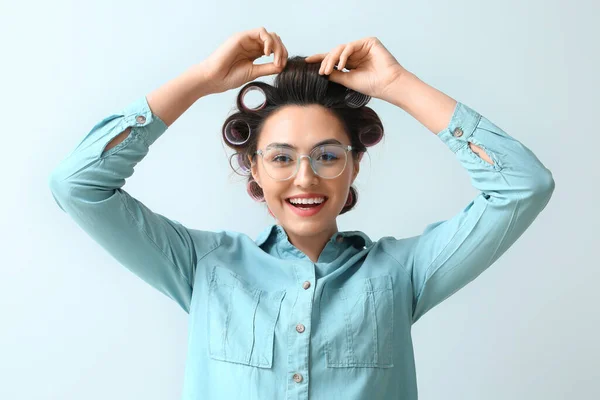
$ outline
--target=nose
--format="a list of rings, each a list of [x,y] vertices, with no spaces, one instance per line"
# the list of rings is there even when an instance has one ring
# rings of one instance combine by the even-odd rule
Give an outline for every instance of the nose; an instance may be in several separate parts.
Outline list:
[[[318,178],[312,169],[309,158],[306,156],[302,156],[300,159],[300,165],[296,175],[294,179],[296,184],[297,185],[303,187],[307,187],[312,185]]]

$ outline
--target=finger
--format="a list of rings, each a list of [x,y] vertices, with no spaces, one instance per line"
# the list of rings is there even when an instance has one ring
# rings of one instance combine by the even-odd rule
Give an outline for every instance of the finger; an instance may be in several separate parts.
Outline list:
[[[276,67],[280,67],[283,63],[284,48],[283,44],[276,34],[274,33],[270,33],[271,36],[273,40],[273,45],[275,49],[274,55],[274,59],[273,63]]]
[[[345,47],[345,45],[340,45],[333,50],[328,58],[326,65],[324,69],[324,73],[328,75],[332,73],[333,67],[337,62],[339,59],[340,55],[343,51]]]
[[[328,53],[320,53],[318,54],[314,54],[305,58],[305,61],[309,63],[322,61]]]
[[[365,38],[352,42],[348,44],[352,49],[352,61],[356,62],[363,59],[368,56],[370,50],[367,45],[369,38]],[[347,63],[349,68],[354,68],[351,63]]]
[[[276,40],[279,44],[280,54],[279,58],[279,62],[277,66],[281,67],[285,66],[286,62],[287,62],[288,54],[287,50],[280,37],[280,36],[274,33],[275,34],[273,34]]]
[[[264,42],[263,44],[264,50],[264,54],[265,56],[269,56],[271,53],[272,52],[270,48],[272,39],[271,38],[267,38]]]
[[[259,77],[277,74],[280,72],[280,69],[273,64],[275,63],[265,63],[261,64],[252,64],[252,71],[250,75],[250,80],[254,80]]]
[[[289,55],[288,51],[281,38],[278,34],[277,36],[283,47],[284,51],[284,64],[287,63],[287,58],[288,60]]]
[[[328,64],[327,69],[325,73],[329,75],[332,74],[335,65],[339,64],[340,57],[344,50],[346,46],[347,45],[342,45],[344,46],[338,46],[332,55],[332,56],[328,62]]]
[[[354,49],[352,44],[348,44],[345,48],[341,54],[339,60],[338,66],[337,67],[339,71],[342,71],[345,66],[346,66],[349,56],[353,53]]]
[[[325,67],[327,63],[330,56],[330,53],[327,53],[327,54],[321,62],[320,69],[319,68],[319,73],[320,75],[324,74]]]
[[[269,33],[270,39],[270,44],[273,55],[273,64],[277,65],[279,55],[281,51],[280,49],[280,45],[273,33]]]
[[[257,45],[262,46],[262,53],[267,56],[268,56],[273,52],[274,48],[273,43],[273,39],[264,27],[260,27],[249,31],[245,31],[240,34],[243,42],[247,43],[247,45],[253,47]]]

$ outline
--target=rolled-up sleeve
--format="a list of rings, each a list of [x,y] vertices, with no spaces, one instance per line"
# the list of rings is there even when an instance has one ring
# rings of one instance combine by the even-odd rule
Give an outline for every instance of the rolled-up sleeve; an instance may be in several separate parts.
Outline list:
[[[185,311],[189,311],[197,260],[219,246],[219,234],[215,232],[192,231],[181,224],[151,210],[123,189],[126,179],[133,174],[135,166],[148,154],[149,148],[167,129],[166,125],[150,108],[144,95],[134,101],[119,112],[110,115],[98,122],[84,137],[75,148],[49,175],[49,185],[55,201],[87,234],[124,266],[149,284],[176,301]],[[104,150],[109,142],[130,126],[132,131],[122,142],[108,150]]]
[[[428,311],[474,279],[497,260],[524,232],[549,202],[555,186],[552,174],[527,147],[471,108],[458,101],[448,126],[437,135],[455,155],[470,176],[472,184],[480,193],[463,209],[450,219],[433,223],[427,226],[422,234],[410,241],[411,245],[406,258],[406,267],[412,283],[413,295],[413,324]],[[470,142],[483,149],[492,160],[493,165],[482,159],[469,147]]]

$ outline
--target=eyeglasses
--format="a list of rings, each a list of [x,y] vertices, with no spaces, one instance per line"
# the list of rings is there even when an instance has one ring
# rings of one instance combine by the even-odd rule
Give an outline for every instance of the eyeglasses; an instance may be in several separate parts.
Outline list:
[[[307,155],[298,154],[297,151],[291,148],[279,146],[268,146],[263,150],[257,150],[255,154],[261,155],[262,163],[265,170],[268,175],[275,180],[280,181],[284,181],[290,179],[296,175],[299,169],[301,159],[305,157],[308,158],[312,169],[315,174],[325,179],[332,179],[341,175],[345,168],[348,158],[347,153],[353,149],[350,145],[329,144],[316,147]]]

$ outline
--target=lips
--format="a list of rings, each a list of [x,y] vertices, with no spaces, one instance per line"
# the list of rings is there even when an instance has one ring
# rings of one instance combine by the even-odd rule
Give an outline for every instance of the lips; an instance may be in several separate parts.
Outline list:
[[[295,199],[314,198],[325,198],[326,201],[328,197],[328,196],[322,194],[310,193],[309,194],[305,194],[294,196],[293,196],[286,198],[286,201],[289,201],[291,199]]]
[[[324,196],[320,196],[324,198],[324,201],[320,203],[315,203],[309,204],[311,203],[303,204],[295,204],[290,201],[292,199],[290,198],[286,199],[286,203],[287,202],[293,206],[296,207],[302,207],[307,208],[316,207],[324,204],[328,199],[328,198]]]
[[[313,216],[319,212],[324,206],[327,201],[327,197],[323,202],[317,205],[304,205],[296,206],[291,203],[288,198],[286,202],[292,211],[297,215],[303,217],[309,217]]]

